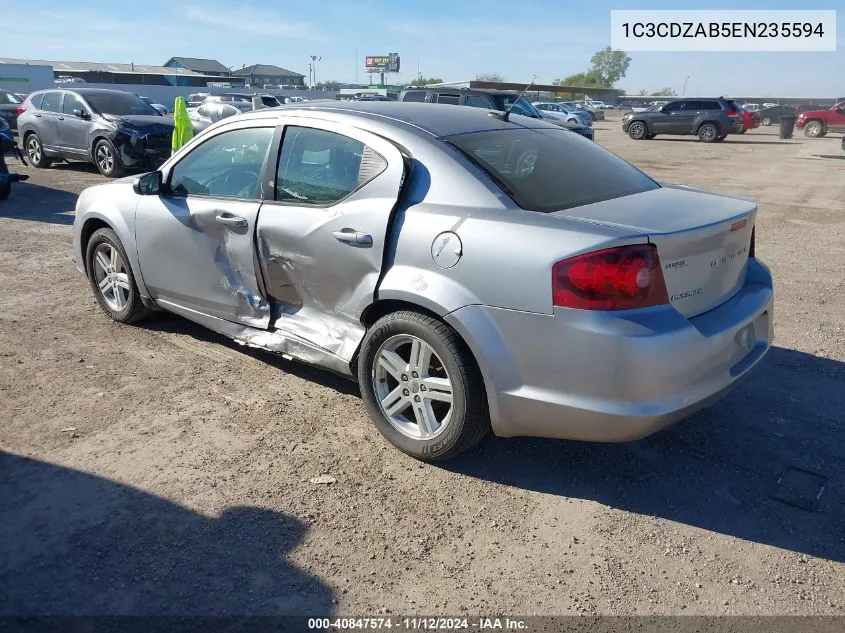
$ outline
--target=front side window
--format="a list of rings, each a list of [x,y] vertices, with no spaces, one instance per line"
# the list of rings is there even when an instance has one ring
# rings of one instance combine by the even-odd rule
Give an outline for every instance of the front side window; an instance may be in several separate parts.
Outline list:
[[[684,108],[684,102],[680,101],[676,102],[672,102],[664,106],[663,109],[664,112],[681,112]],[[660,109],[660,107],[657,108]]]
[[[600,146],[564,129],[523,129],[494,130],[455,135],[444,139],[486,172],[523,209],[542,212],[552,212],[634,194],[658,188],[658,184],[633,166]]]
[[[385,159],[360,141],[335,133],[319,129],[290,126],[285,130],[278,167],[276,183],[276,200],[294,204],[318,206],[328,206],[341,200],[383,172],[387,165]]]
[[[261,127],[228,131],[215,136],[195,148],[172,169],[170,176],[170,191],[176,195],[226,197],[253,199],[258,197],[263,166],[273,137],[274,127]]]
[[[485,97],[478,95],[468,95],[466,101],[467,106],[482,108],[487,109],[494,109],[494,107],[490,100]]]
[[[511,113],[526,116],[533,118],[542,118],[540,114],[528,100],[521,96],[496,96],[498,110],[506,111],[510,109]]]
[[[61,101],[62,93],[57,91],[46,92],[43,98],[40,109],[44,111],[57,113],[61,111]]]

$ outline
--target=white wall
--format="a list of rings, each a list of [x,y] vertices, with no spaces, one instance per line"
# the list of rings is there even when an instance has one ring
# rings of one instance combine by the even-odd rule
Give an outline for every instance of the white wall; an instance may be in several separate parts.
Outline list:
[[[52,67],[23,64],[0,64],[0,88],[13,92],[26,94],[38,90],[54,86],[54,75]]]
[[[254,92],[264,94],[291,96],[299,96],[314,99],[334,99],[337,93],[333,91],[289,90],[262,90],[252,91],[241,88],[234,88],[230,89],[156,85],[140,84],[103,84],[87,83],[61,86],[69,88],[76,87],[101,88],[119,90],[136,93],[161,103],[172,109],[177,96],[187,97],[190,93],[207,92],[214,94],[229,92]]]

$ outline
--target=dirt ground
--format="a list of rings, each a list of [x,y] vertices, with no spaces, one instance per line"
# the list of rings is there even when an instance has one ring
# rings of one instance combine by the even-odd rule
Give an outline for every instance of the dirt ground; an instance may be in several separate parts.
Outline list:
[[[24,171],[32,175],[0,210],[0,614],[494,614],[845,614],[845,162],[839,138],[778,140],[775,128],[761,128],[713,145],[682,136],[635,142],[622,135],[617,114],[596,126],[598,141],[659,179],[758,198],[757,255],[771,266],[776,284],[776,346],[759,370],[722,403],[656,436],[626,445],[598,445],[550,440],[492,438],[472,452],[443,465],[421,465],[389,446],[369,422],[354,384],[324,372],[240,347],[181,319],[164,315],[134,327],[114,324],[104,316],[70,258],[72,210],[79,191],[104,179],[80,164]],[[821,479],[827,481],[816,509],[802,509],[776,499],[795,487],[814,498]],[[321,473],[334,477],[332,485],[309,482]]]

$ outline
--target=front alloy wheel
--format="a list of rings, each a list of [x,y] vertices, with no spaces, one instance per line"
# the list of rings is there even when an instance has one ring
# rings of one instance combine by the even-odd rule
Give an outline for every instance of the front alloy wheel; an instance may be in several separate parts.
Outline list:
[[[124,249],[116,233],[111,228],[102,228],[94,232],[89,241],[86,250],[87,271],[92,290],[99,305],[113,320],[124,323],[136,322],[147,315],[148,311],[143,303]]]
[[[823,124],[819,121],[811,121],[806,124],[804,131],[806,136],[811,138],[815,138],[824,136],[824,128]]]
[[[630,137],[635,140],[641,140],[645,138],[647,134],[647,131],[644,123],[638,121],[630,124],[628,131]]]
[[[102,175],[109,177],[118,177],[122,175],[123,169],[113,144],[107,140],[103,139],[96,144],[94,151],[94,158],[96,166]]]

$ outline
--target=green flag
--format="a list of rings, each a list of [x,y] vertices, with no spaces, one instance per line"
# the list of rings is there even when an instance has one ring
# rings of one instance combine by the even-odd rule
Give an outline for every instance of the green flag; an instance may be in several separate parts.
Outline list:
[[[193,136],[193,126],[187,111],[186,101],[183,96],[178,96],[175,101],[174,108],[174,121],[175,125],[172,137],[172,153],[174,153],[186,144]]]

